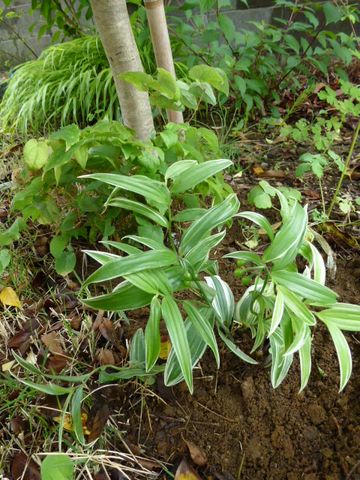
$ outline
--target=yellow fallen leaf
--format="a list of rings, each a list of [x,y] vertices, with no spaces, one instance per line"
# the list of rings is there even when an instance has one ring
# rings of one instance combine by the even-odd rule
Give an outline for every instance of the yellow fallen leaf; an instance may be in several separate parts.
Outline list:
[[[178,467],[178,468],[175,475],[175,480],[201,480],[199,476],[191,466],[186,459],[183,459]]]
[[[169,339],[165,337],[165,339],[161,341],[160,348],[159,358],[163,360],[165,360],[168,358],[171,348],[171,343]]]
[[[15,361],[13,360],[11,361],[10,361],[6,363],[4,363],[1,367],[2,372],[5,372],[10,371],[12,367],[15,363]]]
[[[0,300],[3,304],[5,306],[12,306],[20,308],[21,307],[21,303],[15,291],[10,287],[6,287],[1,291],[0,296]]]
[[[65,414],[65,416],[60,416],[54,417],[54,422],[55,420],[58,424],[63,422],[63,429],[70,432],[74,431],[73,427],[73,423],[71,414]],[[88,430],[86,425],[88,417],[87,413],[83,412],[81,415],[82,424],[83,428],[83,431],[85,435],[89,435],[90,431]]]

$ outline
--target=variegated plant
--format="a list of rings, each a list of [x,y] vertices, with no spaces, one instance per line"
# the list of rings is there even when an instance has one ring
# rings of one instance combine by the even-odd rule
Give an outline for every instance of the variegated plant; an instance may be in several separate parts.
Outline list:
[[[107,246],[120,251],[123,255],[97,251],[87,251],[88,255],[101,264],[100,268],[90,275],[84,284],[84,288],[92,284],[117,280],[117,284],[111,293],[86,299],[84,303],[92,308],[114,311],[126,311],[149,306],[149,317],[144,334],[140,330],[133,339],[132,364],[137,363],[149,374],[153,371],[160,353],[160,320],[164,320],[170,337],[172,348],[165,367],[165,385],[173,385],[185,379],[190,391],[194,390],[192,370],[209,346],[219,366],[220,358],[214,330],[215,324],[225,342],[236,352],[238,348],[231,342],[230,329],[234,307],[234,301],[230,289],[217,275],[217,264],[209,259],[209,254],[223,239],[226,233],[224,226],[238,212],[239,203],[235,194],[230,195],[223,201],[209,208],[189,208],[174,213],[172,200],[183,193],[188,192],[201,183],[209,180],[232,163],[228,160],[214,160],[199,164],[191,159],[173,163],[166,171],[162,182],[138,175],[128,176],[113,174],[95,174],[87,177],[115,186],[106,204],[130,210],[134,213],[140,226],[146,228],[147,235],[134,235],[126,237],[132,244],[121,242],[104,242]],[[226,317],[221,313],[222,305],[216,308],[216,294],[218,290],[231,301]],[[125,196],[128,191],[138,195],[139,200],[130,199]],[[188,291],[186,300],[180,299],[178,293]],[[116,373],[111,373],[111,380],[116,379]],[[109,379],[105,371],[102,380]],[[242,351],[241,356],[251,361]]]
[[[210,346],[219,367],[220,360],[215,331],[227,347],[245,362],[256,363],[254,359],[239,348],[231,337],[234,322],[245,328],[250,328],[255,339],[252,353],[269,341],[271,360],[271,380],[274,387],[279,386],[286,376],[296,353],[300,356],[301,374],[301,390],[307,385],[311,370],[312,329],[319,320],[326,325],[334,342],[340,365],[340,389],[344,388],[351,374],[352,363],[350,349],[341,330],[360,331],[360,307],[337,302],[337,294],[325,286],[326,270],[322,256],[313,243],[313,235],[308,226],[307,210],[293,199],[287,200],[280,191],[273,189],[280,202],[282,223],[275,235],[273,227],[265,217],[255,212],[238,213],[239,203],[234,194],[208,209],[190,208],[174,213],[171,199],[194,188],[228,166],[230,162],[226,160],[215,160],[200,164],[191,160],[175,162],[166,170],[163,182],[136,175],[130,177],[116,174],[95,174],[88,177],[113,185],[114,189],[106,204],[133,211],[141,227],[146,227],[147,235],[127,236],[132,244],[120,242],[103,242],[120,251],[125,255],[95,251],[86,252],[102,265],[86,281],[84,286],[116,280],[117,284],[111,293],[86,299],[84,303],[92,308],[114,311],[126,311],[149,306],[149,316],[145,331],[139,330],[133,340],[131,351],[131,365],[138,368],[138,376],[151,375],[159,371],[158,361],[160,350],[160,320],[164,321],[170,337],[172,348],[165,367],[165,384],[171,386],[185,379],[190,391],[194,390],[192,370]],[[217,261],[209,260],[209,254],[226,236],[224,225],[235,217],[252,221],[267,235],[269,244],[262,254],[246,251],[229,253],[226,257],[235,259],[242,268],[241,273],[255,280],[236,305],[230,286],[219,277]],[[101,382],[123,378],[124,371],[102,372]],[[118,194],[125,191],[137,194],[144,201],[129,199]],[[297,261],[301,256],[306,265],[299,273]]]
[[[344,388],[350,378],[352,367],[352,358],[348,343],[342,331],[360,331],[360,306],[337,302],[337,294],[325,285],[326,269],[322,256],[313,243],[314,235],[308,226],[307,209],[296,202],[290,204],[280,191],[273,189],[273,193],[278,196],[281,206],[282,224],[275,236],[272,226],[265,217],[253,212],[244,212],[237,215],[258,225],[267,236],[269,243],[262,255],[246,251],[230,253],[225,257],[237,259],[241,275],[251,275],[254,281],[237,304],[235,310],[235,321],[244,327],[250,328],[255,339],[252,352],[261,347],[266,339],[270,341],[271,368],[271,380],[274,387],[279,386],[286,376],[296,353],[300,356],[301,390],[305,388],[308,382],[311,370],[312,329],[320,320],[329,331],[335,346],[340,366],[340,391]],[[300,257],[306,264],[300,273],[297,261]]]

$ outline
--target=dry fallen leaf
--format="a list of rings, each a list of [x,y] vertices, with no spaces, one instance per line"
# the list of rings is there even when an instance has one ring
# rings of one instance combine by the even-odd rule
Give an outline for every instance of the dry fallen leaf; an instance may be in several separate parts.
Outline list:
[[[167,360],[168,357],[172,346],[170,340],[167,336],[163,336],[161,339],[161,343],[160,348],[159,358],[163,360]]]
[[[71,432],[73,431],[73,423],[71,414],[67,414],[63,415],[54,417],[54,421],[63,425],[64,430]],[[84,434],[87,435],[90,433],[86,426],[88,417],[87,413],[83,412],[81,415],[82,425]]]
[[[254,165],[253,170],[254,175],[258,176],[263,174],[264,173],[264,169],[260,166],[255,166]]]
[[[91,409],[90,416],[91,419],[88,425],[88,433],[89,437],[88,438],[88,442],[90,443],[97,439],[101,434],[105,426],[110,415],[109,407],[105,404],[99,405],[99,409],[96,405]]]
[[[62,347],[61,337],[58,332],[53,331],[47,334],[41,335],[41,339],[44,344],[49,350],[52,354],[64,355],[64,351]]]
[[[199,476],[195,471],[189,464],[185,459],[183,459],[180,464],[176,472],[175,476],[175,480],[202,480]]]
[[[24,329],[22,330],[16,334],[9,340],[8,345],[9,348],[17,349],[24,345],[29,340],[31,336],[31,332]]]
[[[13,458],[11,469],[11,475],[14,480],[20,480],[18,479],[27,480],[40,480],[40,470],[37,464],[22,452],[18,452]]]
[[[98,350],[97,355],[96,355],[101,366],[102,365],[115,365],[116,363],[114,355],[111,350],[103,348]]]
[[[59,373],[66,367],[68,363],[68,359],[64,356],[56,355],[52,355],[48,360],[48,361],[46,365],[47,370],[48,370],[55,373]]]
[[[2,372],[6,372],[11,370],[12,366],[16,363],[15,362],[13,359],[12,361],[10,361],[6,363],[2,364],[1,368]]]
[[[21,307],[21,303],[15,291],[10,287],[6,287],[1,291],[0,296],[0,300],[4,306],[12,306],[20,308]]]
[[[206,465],[207,463],[207,457],[204,451],[198,447],[193,443],[192,442],[185,439],[184,440],[185,442],[189,450],[189,451],[191,458],[196,465],[202,467]]]

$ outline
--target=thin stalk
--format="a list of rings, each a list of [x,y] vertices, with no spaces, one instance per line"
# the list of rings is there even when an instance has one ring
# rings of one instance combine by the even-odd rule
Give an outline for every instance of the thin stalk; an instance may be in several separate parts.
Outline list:
[[[359,136],[360,128],[360,121],[359,121],[355,130],[348,154],[346,159],[345,164],[343,169],[335,191],[331,202],[327,213],[327,216],[329,219],[333,209],[341,188],[347,171],[353,154],[354,152],[355,146]]]
[[[324,197],[323,187],[322,182],[320,177],[319,180],[319,186],[321,198],[322,208],[323,214],[326,215],[326,209]]]

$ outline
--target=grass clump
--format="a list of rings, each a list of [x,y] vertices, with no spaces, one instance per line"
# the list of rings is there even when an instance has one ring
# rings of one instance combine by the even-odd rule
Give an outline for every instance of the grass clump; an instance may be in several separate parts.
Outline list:
[[[10,131],[25,135],[32,133],[43,133],[71,123],[75,123],[82,126],[92,123],[107,116],[112,119],[119,118],[120,112],[116,91],[107,59],[100,41],[97,36],[86,36],[45,49],[37,60],[27,62],[16,68],[8,83],[4,97],[0,105],[1,128],[5,131]]]

